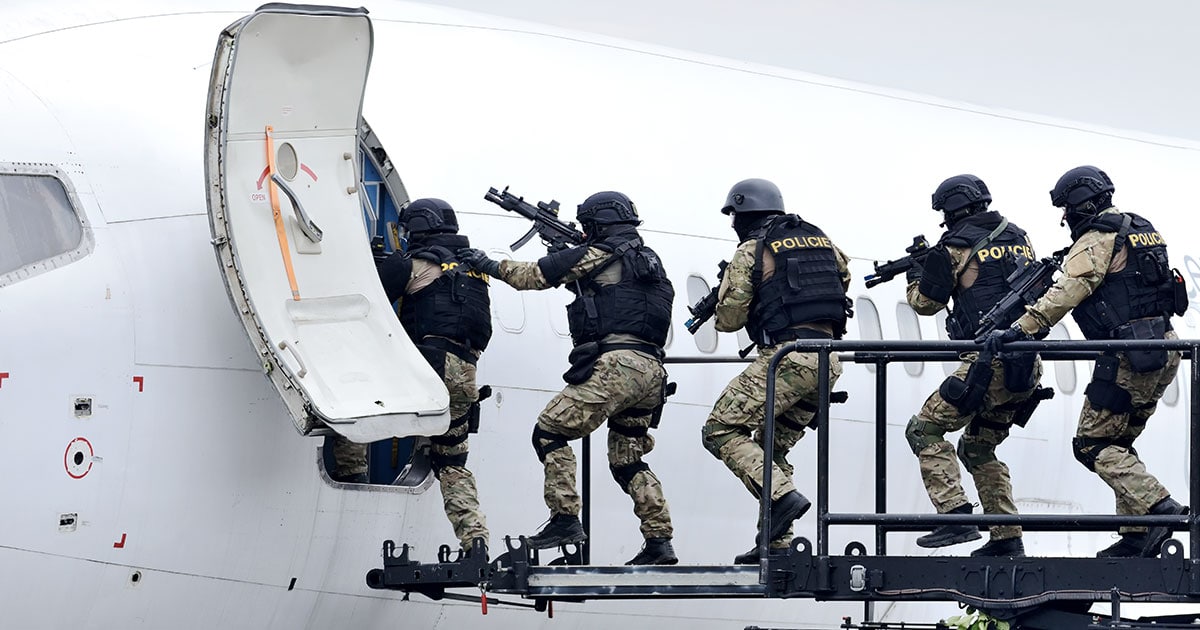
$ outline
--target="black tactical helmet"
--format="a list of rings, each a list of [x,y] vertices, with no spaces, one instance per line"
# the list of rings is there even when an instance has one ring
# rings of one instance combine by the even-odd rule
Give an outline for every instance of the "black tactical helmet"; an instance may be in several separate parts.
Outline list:
[[[970,210],[965,214],[971,214],[975,211],[985,209],[992,200],[990,193],[985,183],[979,178],[970,174],[964,174],[951,177],[943,181],[937,188],[932,196],[932,209],[950,214],[954,214],[964,209]]]
[[[410,234],[443,233],[457,233],[459,228],[453,208],[445,201],[435,198],[422,198],[414,200],[402,209],[399,216],[399,221]]]
[[[593,194],[577,207],[577,219],[582,223],[590,223],[596,225],[608,225],[623,224],[640,225],[636,206],[627,196],[619,192],[609,191],[604,191]]]
[[[730,189],[725,206],[721,210],[725,215],[732,214],[766,213],[781,214],[785,212],[781,192],[775,184],[765,179],[752,178],[737,183]]]
[[[1105,172],[1093,166],[1087,165],[1071,169],[1061,176],[1050,193],[1053,205],[1062,208],[1074,208],[1080,206],[1086,202],[1107,193],[1110,194],[1116,190],[1112,181]]]

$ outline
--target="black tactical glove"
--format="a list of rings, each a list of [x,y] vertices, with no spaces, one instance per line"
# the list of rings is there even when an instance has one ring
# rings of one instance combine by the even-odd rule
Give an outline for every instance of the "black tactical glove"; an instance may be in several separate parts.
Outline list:
[[[1014,324],[1012,327],[1005,329],[997,329],[979,337],[975,341],[982,344],[989,350],[993,352],[997,352],[1003,344],[1018,341],[1023,341],[1032,340],[1031,336],[1026,333],[1018,326]]]
[[[456,251],[459,259],[474,269],[494,277],[499,277],[500,271],[500,264],[496,261],[488,257],[486,253],[481,250],[472,248],[463,248]]]
[[[919,282],[924,272],[924,269],[921,263],[917,261],[913,261],[911,267],[907,270],[905,278],[907,283]]]

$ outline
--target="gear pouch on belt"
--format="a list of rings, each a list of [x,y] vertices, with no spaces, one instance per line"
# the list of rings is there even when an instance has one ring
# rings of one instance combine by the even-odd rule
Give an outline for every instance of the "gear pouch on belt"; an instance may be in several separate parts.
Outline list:
[[[961,413],[966,414],[976,412],[982,406],[993,376],[990,362],[981,362],[977,360],[971,365],[966,376],[965,380],[955,376],[948,377],[939,388],[939,392],[943,399],[955,406]]]
[[[1173,307],[1172,312],[1179,317],[1185,314],[1190,305],[1187,293],[1187,286],[1182,275],[1178,269],[1172,269],[1173,278],[1171,284],[1173,292]]]
[[[480,404],[491,396],[492,392],[490,385],[485,385],[478,388],[478,395],[477,399],[470,407],[468,411],[468,433],[478,433],[480,424]]]
[[[587,381],[591,376],[594,370],[594,365],[600,356],[600,344],[596,342],[587,342],[574,347],[570,353],[568,359],[572,366],[561,376],[565,382],[572,385],[578,385]]]
[[[1006,389],[1012,392],[1025,392],[1033,388],[1037,383],[1034,377],[1034,366],[1037,359],[1037,353],[1001,353],[1000,358],[1003,366],[1004,384]]]
[[[1114,332],[1114,338],[1124,340],[1163,340],[1166,330],[1166,317],[1157,317],[1150,319],[1141,319],[1130,322],[1119,327]],[[1164,350],[1130,350],[1125,353],[1134,372],[1143,373],[1156,371],[1164,367],[1168,360],[1168,352]]]
[[[665,375],[663,381],[662,393],[661,397],[662,401],[652,412],[651,417],[650,428],[658,428],[663,410],[668,398],[676,393],[677,389],[677,384],[673,382],[667,382]]]

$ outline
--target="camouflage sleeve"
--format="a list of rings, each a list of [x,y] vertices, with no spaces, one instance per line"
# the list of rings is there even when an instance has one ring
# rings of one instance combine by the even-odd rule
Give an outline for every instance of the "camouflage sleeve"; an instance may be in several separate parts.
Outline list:
[[[750,240],[740,244],[726,269],[718,291],[718,301],[715,308],[715,326],[718,331],[733,332],[743,327],[748,320],[749,306],[754,294],[751,277],[755,261],[755,240]]]
[[[586,253],[567,273],[557,285],[553,285],[548,282],[536,261],[532,262],[506,260],[500,261],[500,279],[514,288],[520,290],[543,290],[571,282],[585,275],[593,270],[606,260],[611,254],[590,246]]]
[[[849,289],[852,277],[849,270],[849,257],[834,244],[833,248],[844,290],[848,291]]]
[[[920,315],[933,315],[946,307],[947,303],[937,301],[920,292],[918,279],[908,283],[906,294],[908,304]],[[946,246],[954,273],[956,279],[961,278],[970,263],[970,250],[965,248],[950,246]]]
[[[1085,234],[1074,243],[1066,256],[1063,272],[1047,292],[1034,304],[1026,308],[1026,312],[1015,324],[1028,334],[1034,334],[1050,328],[1059,321],[1071,310],[1092,294],[1104,280],[1113,257],[1116,234],[1094,231]]]

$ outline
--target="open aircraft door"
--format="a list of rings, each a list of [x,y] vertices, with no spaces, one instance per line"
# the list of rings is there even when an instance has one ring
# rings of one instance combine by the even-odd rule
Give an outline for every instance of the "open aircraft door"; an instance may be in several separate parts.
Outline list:
[[[443,433],[449,426],[448,391],[404,332],[378,281],[364,224],[357,167],[361,105],[372,52],[372,26],[364,9],[268,4],[228,27],[220,36],[212,74],[207,114],[206,167],[209,213],[214,245],[228,292],[269,377],[286,403],[302,435],[327,427],[356,442]]]

